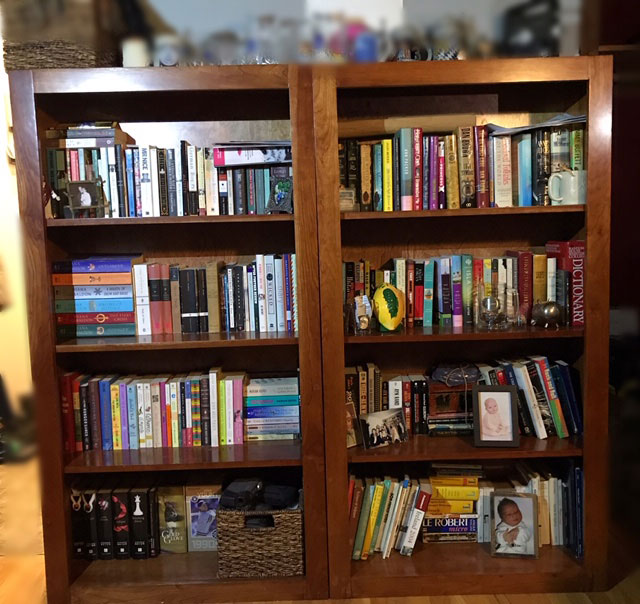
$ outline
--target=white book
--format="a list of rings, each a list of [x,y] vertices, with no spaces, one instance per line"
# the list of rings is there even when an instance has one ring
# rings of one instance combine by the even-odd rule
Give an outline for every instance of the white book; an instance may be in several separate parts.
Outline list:
[[[109,183],[111,195],[110,203],[111,207],[111,217],[120,217],[119,210],[119,197],[117,183],[116,160],[116,156],[115,147],[109,146],[107,149],[107,156],[109,176]]]
[[[299,386],[297,377],[285,377],[283,378],[251,378],[248,382],[245,388],[246,397],[267,396],[294,396],[299,394]]]
[[[212,447],[219,447],[219,435],[218,418],[219,406],[218,397],[219,387],[218,382],[221,368],[219,367],[209,369],[209,385],[210,407],[210,441]]]
[[[514,300],[514,296],[511,294],[514,289],[514,285],[513,262],[514,258],[510,257],[506,257],[506,289],[507,287],[506,306],[507,316],[511,317],[515,316]]]
[[[386,283],[390,283],[391,281],[391,272],[393,272],[389,269],[385,269],[383,272],[383,282]]]
[[[139,146],[140,164],[140,192],[142,212],[142,217],[149,217],[153,216],[153,200],[151,178],[150,149],[148,146]]]
[[[402,389],[402,380],[401,376],[397,376],[392,378],[388,382],[388,387],[389,409],[402,409],[403,404]]]
[[[227,185],[228,207],[228,215],[235,215],[234,206],[234,197],[233,174],[233,170],[227,168]]]
[[[145,413],[144,390],[144,385],[142,380],[137,380],[135,384],[136,386],[137,411],[139,440],[139,448],[146,448],[146,428]]]
[[[229,320],[229,330],[235,330],[236,327],[235,322],[235,311],[234,298],[235,296],[233,280],[233,268],[231,265],[226,267],[227,283],[227,304]]]
[[[396,513],[403,487],[402,481],[399,481],[394,484],[393,493],[393,498],[390,507],[386,523],[384,529],[380,549],[384,557],[390,538],[390,534],[392,530],[393,523]]]
[[[411,556],[418,536],[421,532],[423,521],[428,503],[428,499],[422,491],[418,489],[415,500],[414,506],[411,511],[409,517],[405,537],[400,549],[400,555]]]
[[[153,424],[152,407],[151,384],[151,380],[143,380],[144,419],[144,428],[146,448],[153,448]]]
[[[136,335],[151,335],[151,324],[149,300],[148,275],[147,264],[133,264],[134,298],[136,313]]]
[[[256,254],[256,276],[258,300],[258,321],[259,331],[263,333],[268,331],[266,293],[265,270],[265,259],[263,254]]]
[[[511,161],[511,136],[495,136],[490,138],[493,146],[494,170],[494,198],[496,207],[511,207],[513,203],[512,176]]]
[[[565,515],[563,501],[562,493],[564,488],[562,480],[558,478],[556,485],[556,507],[557,511],[558,537],[558,545],[563,546],[565,545],[564,538],[564,531],[563,520]]]
[[[412,484],[406,501],[403,509],[395,544],[395,549],[399,551],[401,550],[406,534],[409,519],[412,508],[413,510],[419,489],[418,484]]]
[[[255,266],[251,266],[247,268],[247,278],[248,294],[249,304],[248,308],[249,324],[249,328],[251,332],[256,332],[256,321],[254,304],[255,294],[254,286],[255,276]]]
[[[229,378],[225,378],[225,401],[226,413],[225,418],[226,422],[226,444],[230,445],[234,443],[234,404],[233,383],[233,379]]]
[[[172,445],[174,447],[179,447],[180,437],[179,433],[180,429],[179,416],[179,378],[174,378],[169,382],[170,392],[171,425]]]
[[[507,274],[506,257],[498,258],[498,293],[501,306],[501,309],[506,309],[507,305]]]
[[[549,301],[556,301],[556,288],[557,262],[557,258],[547,257],[547,294],[546,299]]]
[[[205,147],[204,150],[205,187],[206,209],[206,215],[219,215],[219,197],[217,171],[213,164],[213,151],[211,147]]]
[[[278,332],[282,332],[286,331],[286,310],[283,281],[283,261],[281,257],[277,256],[274,259],[274,273],[275,281],[276,303],[276,324]]]
[[[151,379],[151,401],[152,423],[152,434],[153,432],[152,445],[155,448],[162,447],[162,428],[161,397],[160,388],[163,386],[159,379]]]
[[[395,273],[396,273],[396,288],[406,295],[406,259],[402,258],[398,258],[393,260]]]
[[[519,388],[523,390],[534,426],[536,436],[540,439],[546,439],[547,435],[535,393],[528,374],[527,368],[521,363],[516,363],[512,364],[516,379]]]
[[[297,281],[297,266],[296,255],[295,253],[291,255],[291,282],[292,300],[293,322],[293,329],[297,334],[299,327],[298,303],[298,299],[297,292],[298,294]]]
[[[184,379],[185,383],[185,429],[193,428],[192,417],[191,391],[191,388],[186,388],[186,381],[190,382],[190,377],[186,375]]]
[[[394,545],[396,539],[398,528],[410,489],[410,482],[406,480],[402,482],[402,487],[398,499],[398,503],[395,507],[389,534],[387,536],[388,540],[386,546],[383,550],[383,558],[388,558]]]
[[[108,148],[98,148],[99,157],[98,172],[103,184],[103,189],[105,200],[111,204],[110,181],[108,158]]]
[[[251,300],[249,296],[249,287],[248,278],[247,265],[242,265],[242,276],[243,288],[244,306],[245,314],[244,312],[245,321],[244,328],[245,332],[251,331],[250,318],[250,307],[252,307]]]
[[[181,146],[177,145],[174,149],[175,165],[176,188],[177,210],[177,215],[180,216],[184,215],[183,185],[182,178],[182,155]]]
[[[157,147],[150,147],[149,164],[150,162],[151,182],[152,204],[152,216],[156,217],[160,217],[160,206],[159,183],[157,156]]]
[[[275,279],[275,261],[273,253],[264,256],[265,262],[265,273],[266,295],[267,329],[268,332],[272,333],[277,331],[277,307]]]
[[[206,181],[205,176],[204,153],[204,149],[201,147],[196,147],[196,162],[197,170],[198,192],[198,205],[199,215],[206,215],[207,206],[206,201]]]

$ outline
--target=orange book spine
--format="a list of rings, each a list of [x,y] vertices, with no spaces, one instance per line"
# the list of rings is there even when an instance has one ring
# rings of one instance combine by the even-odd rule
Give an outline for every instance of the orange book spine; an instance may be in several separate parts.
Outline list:
[[[56,273],[52,274],[52,284],[55,286],[74,285],[72,286],[83,285],[126,285],[132,283],[130,271],[125,273]]]

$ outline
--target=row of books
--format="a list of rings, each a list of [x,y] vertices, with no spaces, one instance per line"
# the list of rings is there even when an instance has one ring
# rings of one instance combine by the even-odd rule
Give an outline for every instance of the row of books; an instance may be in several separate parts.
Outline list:
[[[355,296],[365,294],[371,299],[376,289],[384,283],[394,285],[406,296],[404,328],[440,326],[444,327],[470,327],[479,325],[480,302],[482,298],[491,296],[499,300],[501,310],[513,324],[530,321],[533,304],[550,301],[557,302],[561,312],[560,324],[576,327],[584,326],[584,274],[586,250],[584,240],[549,241],[544,248],[510,251],[499,257],[477,258],[470,254],[451,255],[421,259],[394,258],[377,269],[367,259],[343,262],[343,300],[345,304],[352,302]]]
[[[142,256],[112,257],[105,256],[54,262],[52,280],[54,288],[57,334],[59,339],[79,337],[215,333],[223,331],[284,332],[297,331],[298,318],[296,254],[285,253],[281,255],[257,254],[254,261],[227,263],[213,259],[203,259],[203,265],[196,266],[174,263],[145,263]]]
[[[548,127],[541,127],[514,134],[499,134],[500,128],[492,136],[492,127],[484,125],[458,127],[454,133],[427,134],[420,128],[402,128],[393,135],[374,137],[341,139],[338,146],[341,195],[341,210],[346,211],[399,211],[552,205],[548,185],[550,174],[567,169],[584,170],[584,123]]]
[[[70,490],[71,524],[73,551],[74,557],[90,560],[133,559],[144,559],[156,557],[161,553],[180,553],[217,550],[217,523],[216,514],[222,491],[221,484],[177,486],[133,485],[135,486],[108,485],[74,485]]]
[[[394,549],[402,555],[411,556],[419,537],[425,545],[432,543],[465,542],[493,543],[499,548],[499,536],[505,523],[498,506],[494,509],[492,495],[504,497],[517,508],[518,494],[532,495],[536,513],[524,511],[516,525],[520,528],[520,537],[514,548],[502,553],[534,556],[541,545],[565,546],[579,559],[584,554],[583,498],[584,492],[582,468],[569,460],[552,468],[543,463],[530,464],[519,462],[509,467],[460,466],[455,464],[432,464],[430,477],[414,479],[407,475],[398,479],[391,476],[359,478],[352,474],[349,479],[350,543],[353,560],[365,560],[378,552],[387,559]]]
[[[87,217],[124,217],[234,215],[281,213],[291,213],[293,200],[291,157],[291,144],[285,141],[268,143],[252,142],[200,147],[181,140],[175,147],[166,148],[144,145],[135,146],[134,141],[115,124],[100,126],[85,126],[50,129],[46,131],[48,184],[60,197],[67,191],[69,183],[90,181],[102,183],[102,194],[107,206],[106,212],[90,207],[86,208]],[[55,214],[65,218],[64,208],[57,207]]]
[[[583,430],[579,376],[577,371],[562,360],[550,361],[546,356],[532,356],[511,360],[499,360],[492,363],[464,364],[469,375],[465,384],[451,386],[437,378],[443,373],[437,368],[424,374],[402,375],[383,373],[374,362],[345,368],[345,405],[350,422],[347,438],[347,447],[363,444],[366,449],[406,441],[409,435],[426,434],[432,436],[469,434],[473,432],[475,418],[473,413],[472,388],[474,384],[515,386],[518,393],[517,403],[519,432],[524,436],[533,436],[542,439],[552,436],[564,437],[581,434]],[[476,370],[477,380],[471,378],[470,366]]]
[[[109,375],[95,376],[68,371],[60,377],[60,392],[65,452],[70,453],[91,450],[121,450],[166,447],[170,448],[233,445],[247,441],[288,440],[300,438],[300,397],[297,377],[250,378],[244,373],[225,373],[218,367],[205,372],[193,372],[187,375],[125,376]]]

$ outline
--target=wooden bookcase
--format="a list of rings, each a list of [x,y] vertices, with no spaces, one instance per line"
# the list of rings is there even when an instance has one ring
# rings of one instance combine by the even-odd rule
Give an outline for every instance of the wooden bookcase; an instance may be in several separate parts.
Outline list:
[[[317,68],[314,74],[314,106],[320,278],[322,314],[325,421],[328,531],[330,597],[385,597],[442,594],[566,591],[603,588],[607,569],[608,491],[608,353],[610,160],[612,63],[609,57],[578,57],[574,58],[442,62],[427,64],[383,64]],[[369,476],[401,475],[403,464],[411,464],[412,476],[424,475],[419,462],[508,460],[563,457],[582,459],[585,472],[585,558],[579,563],[561,548],[542,547],[539,560],[507,560],[491,558],[485,544],[418,545],[411,558],[394,553],[385,561],[377,554],[365,561],[351,562],[347,498],[348,472]],[[545,207],[385,213],[339,213],[338,138],[391,133],[404,126],[423,127],[425,132],[449,131],[457,126],[492,122],[507,126],[534,123],[568,109],[588,113],[588,202],[586,207]],[[587,240],[586,293],[586,328],[549,331],[533,328],[490,334],[469,330],[457,334],[435,328],[395,334],[344,337],[342,318],[342,261],[370,260],[376,268],[393,257],[421,258],[466,250],[480,256],[545,244],[547,240],[583,237]],[[581,369],[585,427],[582,439],[523,439],[518,449],[476,449],[471,438],[413,436],[410,442],[370,451],[345,448],[344,367],[371,361],[393,373],[422,373],[436,361],[474,361],[536,353],[569,360]]]
[[[605,586],[607,556],[609,227],[612,64],[607,57],[331,66],[243,66],[166,69],[56,70],[10,74],[19,195],[24,233],[31,356],[37,407],[42,477],[47,589],[51,602],[223,601],[236,600],[367,597],[456,593],[529,592],[601,588]],[[586,477],[585,559],[578,563],[560,548],[543,548],[539,560],[496,560],[479,544],[459,544],[415,550],[414,556],[352,563],[348,543],[347,479],[349,468],[446,460],[500,460],[562,457],[582,458]],[[157,143],[185,138],[196,144],[241,137],[229,123],[247,123],[245,138],[279,138],[284,129],[293,141],[295,216],[60,220],[47,219],[42,205],[40,140],[45,128],[57,123],[114,119],[144,135],[153,130]],[[579,208],[520,208],[375,214],[339,213],[337,138],[396,131],[402,125],[422,125],[427,131],[444,130],[473,120],[523,124],[570,108],[588,112],[588,204]],[[304,480],[306,575],[301,578],[217,581],[214,554],[163,555],[148,561],[87,562],[70,559],[68,489],[76,478],[150,476],[158,480],[222,472],[296,474]],[[56,344],[50,276],[50,261],[82,253],[142,252],[150,258],[218,256],[227,259],[267,250],[298,253],[300,331],[271,338],[249,334],[214,334],[193,338],[175,336],[72,341]],[[365,256],[375,261],[416,253],[523,248],[578,236],[587,238],[586,328],[551,331],[530,328],[495,334],[468,331],[454,334],[438,330],[361,337],[343,336],[341,261]],[[539,352],[566,359],[581,368],[586,429],[582,439],[538,441],[524,438],[519,449],[475,449],[467,438],[415,438],[403,446],[371,451],[345,449],[344,366],[364,361],[377,362],[383,369],[424,370],[433,360],[475,360]],[[300,368],[303,443],[264,443],[214,449],[151,450],[63,456],[58,372],[71,369],[129,373],[179,372],[218,364],[230,369],[263,370]]]
[[[44,537],[48,599],[52,602],[230,601],[235,600],[322,598],[328,596],[322,382],[316,209],[312,127],[312,73],[295,66],[158,69],[63,70],[11,73],[11,88],[19,194],[24,233],[31,356],[37,407],[42,480]],[[183,138],[197,145],[239,138],[293,138],[295,215],[291,216],[250,216],[134,218],[87,220],[45,220],[40,185],[45,168],[39,148],[45,128],[58,123],[105,119],[119,121],[125,130],[158,145]],[[224,471],[226,476],[286,475],[303,479],[305,507],[306,576],[259,580],[216,580],[216,553],[163,555],[151,560],[97,561],[92,563],[71,559],[68,490],[76,479],[165,480],[192,478],[202,483]],[[50,271],[51,261],[76,254],[140,252],[147,258],[193,258],[213,256],[230,261],[241,255],[296,251],[299,275],[299,332],[271,336],[253,333],[83,339],[56,344]],[[216,448],[152,449],[110,452],[93,451],[64,458],[57,373],[74,368],[94,373],[177,373],[219,365],[230,370],[264,371],[300,368],[303,442],[266,442]]]

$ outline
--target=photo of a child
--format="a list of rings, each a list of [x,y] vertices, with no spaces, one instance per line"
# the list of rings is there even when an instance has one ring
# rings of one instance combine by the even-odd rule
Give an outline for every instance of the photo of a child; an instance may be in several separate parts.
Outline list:
[[[482,440],[499,440],[510,441],[513,437],[513,419],[511,416],[511,405],[510,394],[506,392],[480,392],[479,409],[481,418],[480,427],[480,433]]]
[[[492,505],[493,516],[492,525],[494,529],[492,540],[492,553],[496,555],[519,556],[537,556],[537,511],[536,507],[537,501],[535,495],[515,493],[506,495],[494,493]]]

